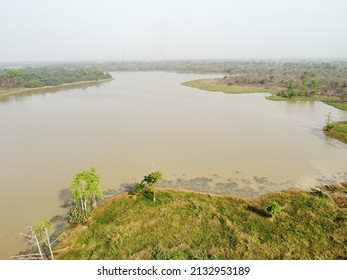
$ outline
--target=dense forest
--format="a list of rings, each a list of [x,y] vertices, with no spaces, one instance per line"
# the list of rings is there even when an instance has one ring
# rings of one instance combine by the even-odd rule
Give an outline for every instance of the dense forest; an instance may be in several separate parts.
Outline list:
[[[92,69],[83,68],[75,69],[70,69],[50,67],[43,68],[31,68],[9,69],[5,69],[0,71],[0,89],[27,88],[34,88],[46,86],[56,86],[64,84],[77,82],[88,81],[94,81],[112,78],[110,74],[103,71]]]

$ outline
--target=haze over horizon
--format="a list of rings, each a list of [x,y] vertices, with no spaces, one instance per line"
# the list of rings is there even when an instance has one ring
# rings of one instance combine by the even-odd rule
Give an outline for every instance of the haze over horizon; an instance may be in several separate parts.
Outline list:
[[[149,0],[145,1],[77,0],[2,0],[0,12],[0,32],[2,39],[0,46],[0,62],[59,61],[174,60],[199,59],[282,59],[347,58],[347,0],[294,0],[290,1],[280,0],[266,0],[262,1],[250,0],[239,1],[235,0],[216,0],[212,2],[205,0],[184,0],[169,1]]]

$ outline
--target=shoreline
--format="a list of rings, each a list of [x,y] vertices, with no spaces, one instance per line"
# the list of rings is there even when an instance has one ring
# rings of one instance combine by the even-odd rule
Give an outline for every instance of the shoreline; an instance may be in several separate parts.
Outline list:
[[[324,134],[327,136],[335,139],[346,144],[347,144],[347,121],[341,121],[337,122],[332,122],[331,124],[331,128],[328,130],[326,125],[323,129]]]
[[[281,88],[277,86],[267,85],[262,86],[258,85],[245,84],[241,85],[230,85],[219,83],[218,84],[219,78],[211,78],[209,79],[204,79],[192,80],[181,83],[181,85],[199,89],[202,90],[214,92],[222,92],[228,94],[240,94],[263,93],[268,93],[273,95],[265,97],[267,100],[276,101],[293,101],[291,102],[300,101],[319,101],[323,102],[340,110],[347,111],[347,104],[343,102],[339,99],[335,97],[324,96],[318,95],[311,97],[303,96],[299,96],[291,98],[288,98],[276,95],[276,92],[280,90]]]
[[[201,79],[188,81],[181,83],[181,85],[208,91],[217,92],[222,92],[228,94],[239,94],[262,93],[267,93],[274,94],[279,88],[269,86],[265,85],[264,86],[247,84],[241,85],[230,85],[219,83],[218,84],[219,78],[209,78],[207,79]]]
[[[17,88],[6,90],[1,90],[0,93],[0,98],[9,96],[18,95],[24,94],[37,91],[55,89],[65,88],[69,88],[69,86],[89,85],[110,81],[114,79],[112,78],[110,79],[93,80],[89,81],[82,81],[70,83],[66,83],[59,85],[51,86],[47,86],[31,88]]]

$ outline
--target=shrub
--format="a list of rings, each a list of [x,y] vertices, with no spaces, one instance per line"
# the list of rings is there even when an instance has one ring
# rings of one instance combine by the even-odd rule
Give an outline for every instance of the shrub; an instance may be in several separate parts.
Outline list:
[[[273,201],[269,203],[266,209],[266,213],[272,217],[276,216],[278,214],[279,210],[279,204],[275,201]]]
[[[68,215],[68,219],[69,223],[74,224],[80,224],[86,222],[90,215],[90,211],[86,211],[82,209],[81,205],[76,205],[69,211]]]
[[[142,193],[146,190],[146,185],[143,183],[136,183],[138,182],[134,183],[134,187],[133,194],[137,194]]]

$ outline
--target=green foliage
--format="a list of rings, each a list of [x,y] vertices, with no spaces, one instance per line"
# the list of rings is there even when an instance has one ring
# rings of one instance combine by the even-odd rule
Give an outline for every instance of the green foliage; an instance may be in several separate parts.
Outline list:
[[[52,241],[50,237],[53,233],[55,229],[53,223],[47,218],[40,221],[33,227],[33,231],[35,235],[35,239],[37,240],[37,246],[41,247],[44,251],[48,251],[53,261],[54,257],[52,247]],[[40,253],[42,257],[42,252],[40,249]]]
[[[339,122],[333,122],[329,123],[329,129],[326,128],[326,127],[323,129],[325,134],[326,135],[330,137],[334,138],[342,142],[347,144],[347,121],[343,121]]]
[[[135,184],[134,182],[134,188],[133,193],[136,194],[143,193],[146,187],[146,185],[145,184],[136,182]]]
[[[70,185],[70,189],[72,194],[72,199],[75,204],[80,204],[82,211],[89,211],[91,202],[96,203],[96,199],[99,199],[103,197],[103,194],[100,188],[100,176],[97,170],[94,167],[89,170],[84,170],[76,174],[73,180]]]
[[[251,62],[228,62],[212,63],[201,66],[201,68],[215,70],[210,72],[223,72],[229,74],[220,79],[211,79],[186,82],[182,84],[202,89],[213,91],[220,91],[228,93],[259,92],[265,92],[276,93],[278,96],[286,98],[305,97],[311,98],[315,96],[334,96],[343,102],[347,101],[347,96],[346,92],[347,84],[346,80],[347,70],[347,62],[342,62],[326,63],[314,62],[304,63],[306,62],[295,63],[287,62],[281,63],[249,61]]]
[[[134,188],[133,193],[136,194],[145,194],[152,191],[153,193],[152,187],[154,187],[154,185],[162,180],[162,172],[160,171],[156,171],[144,176],[144,179],[140,182],[142,183],[134,183]]]
[[[329,131],[333,128],[333,124],[331,120],[332,120],[331,113],[330,111],[328,114],[329,115],[324,115],[328,118],[327,119],[326,125],[323,130],[325,131]]]
[[[143,184],[148,185],[150,187],[159,182],[162,180],[162,175],[161,171],[157,171],[153,172],[144,177],[143,181],[140,183]]]
[[[16,88],[20,87],[29,88],[33,88],[47,86],[55,86],[64,84],[77,82],[84,81],[95,81],[104,79],[108,79],[112,78],[110,74],[102,71],[91,69],[75,69],[53,68],[27,68],[25,69],[5,69],[4,73],[0,74],[0,83],[5,85],[9,88]]]
[[[279,212],[279,204],[275,201],[273,201],[269,203],[266,209],[266,213],[272,217],[276,216]]]
[[[34,225],[33,229],[35,233],[39,240],[44,238],[46,233],[45,232],[45,227],[49,232],[54,231],[54,227],[52,223],[49,219],[45,218]]]
[[[302,77],[301,75],[301,79],[295,81],[293,80],[289,80],[291,81],[287,82],[286,87],[288,89],[280,91],[278,95],[283,97],[290,98],[301,96],[311,97],[317,94],[317,90],[319,85],[319,81],[315,80],[306,80],[306,78],[302,78],[303,76]]]
[[[81,224],[87,221],[90,216],[90,214],[91,212],[87,210],[88,211],[83,210],[80,204],[77,204],[69,211],[68,215],[68,219],[69,223],[74,224]]]

